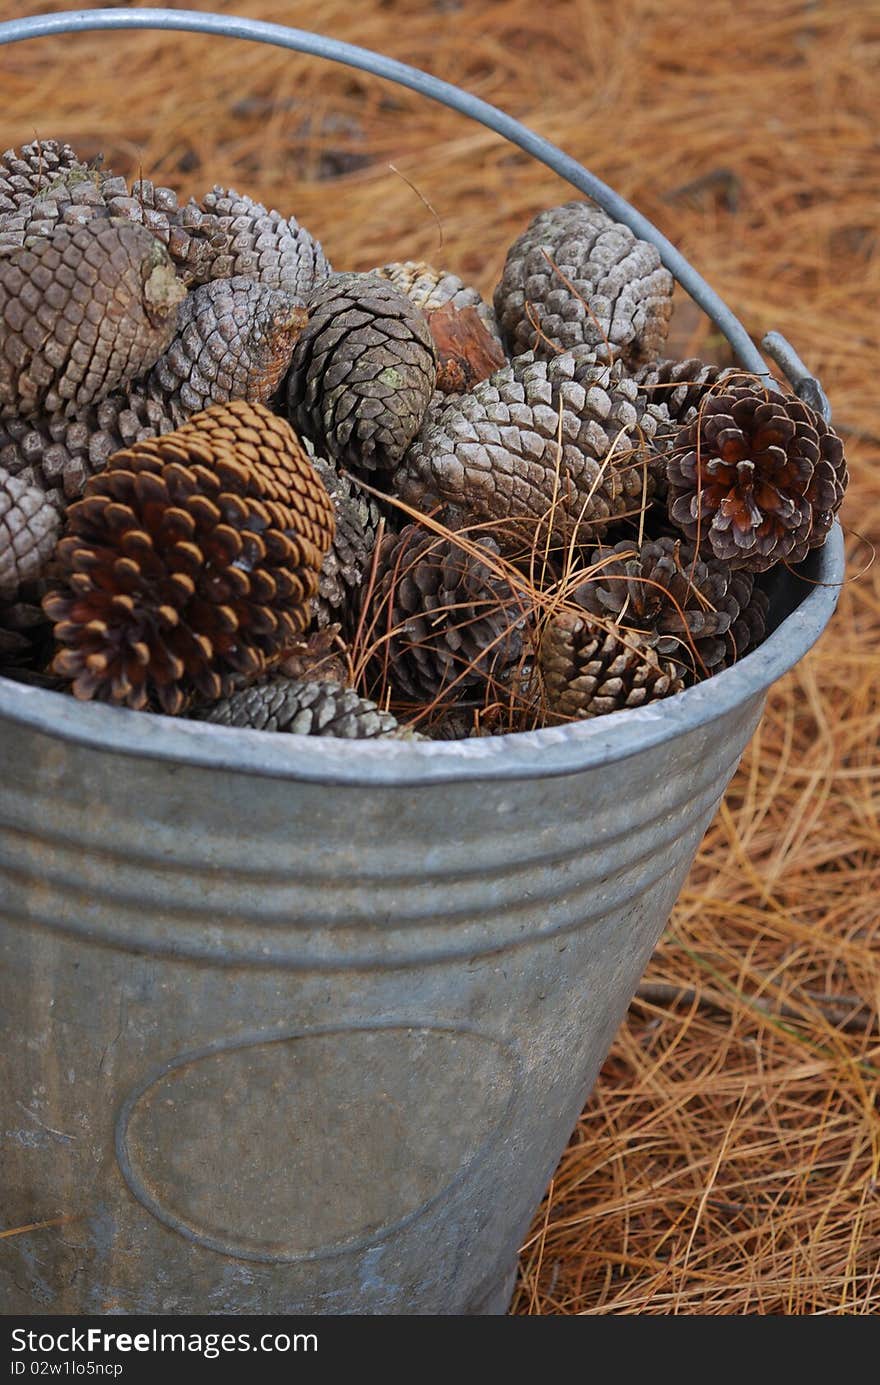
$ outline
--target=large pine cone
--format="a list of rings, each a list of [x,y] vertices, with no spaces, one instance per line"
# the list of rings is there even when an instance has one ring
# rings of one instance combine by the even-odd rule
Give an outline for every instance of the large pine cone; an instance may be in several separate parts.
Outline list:
[[[439,502],[448,505],[454,522],[495,521],[494,536],[507,551],[543,542],[548,525],[556,541],[589,544],[602,535],[611,520],[641,509],[650,441],[667,416],[662,405],[648,405],[634,381],[623,375],[621,367],[596,365],[589,348],[582,348],[539,362],[530,354],[518,358],[467,394],[431,416],[394,476],[394,485],[402,499],[426,512]]]
[[[672,306],[673,281],[654,246],[637,238],[593,203],[574,201],[538,214],[524,233],[512,245],[493,301],[500,326],[512,356],[531,351],[541,357],[586,344],[593,349],[598,360],[621,358],[630,366],[657,356],[666,337]]]
[[[0,600],[8,602],[17,597],[21,587],[40,578],[53,552],[61,522],[58,512],[38,486],[29,484],[0,467]]]
[[[539,645],[538,664],[544,690],[549,723],[593,717],[638,706],[680,692],[684,685],[674,663],[660,659],[654,649],[644,643],[632,631],[594,624],[590,617],[565,609],[548,621]]]
[[[423,315],[399,289],[376,275],[335,274],[316,290],[309,302],[309,321],[296,346],[288,384],[288,411],[293,425],[313,442],[317,451],[356,470],[388,469],[396,464],[419,429],[432,398],[436,373],[436,353],[428,325]]]
[[[365,623],[366,637],[376,645],[375,668],[379,687],[386,680],[396,691],[417,701],[456,699],[464,688],[492,682],[519,659],[522,649],[520,604],[511,586],[487,563],[467,552],[452,539],[434,535],[418,525],[409,525],[398,535],[384,538],[379,555],[376,586]],[[499,549],[489,536],[469,541],[491,561]]]
[[[333,535],[333,507],[308,457],[288,425],[263,406],[239,402],[211,407],[176,432],[115,454],[104,473],[88,482],[84,498],[69,509],[67,534],[55,554],[64,575],[64,588],[44,599],[44,610],[54,622],[59,649],[52,669],[72,682],[74,695],[178,713],[194,694],[211,701],[230,693],[242,677],[258,677],[306,627],[322,561]]]
[[[286,294],[241,276],[216,280],[191,291],[180,308],[176,338],[155,364],[145,382],[146,393],[158,401],[178,426],[194,413],[234,399],[267,404],[275,394],[289,366],[294,345],[306,321],[305,310],[294,306]]]
[[[151,367],[173,339],[179,304],[186,292],[175,275],[166,251],[144,228],[117,221],[93,221],[72,231],[60,226],[50,237],[33,241],[30,247],[0,255],[0,418],[27,418],[60,410],[71,414],[93,404]]]
[[[398,722],[390,713],[380,710],[374,702],[360,697],[356,692],[337,683],[324,681],[302,681],[276,676],[254,686],[238,691],[209,709],[195,714],[199,719],[224,726],[294,734],[366,739],[385,738],[399,734]]]
[[[346,635],[350,635],[360,602],[361,593],[369,572],[382,513],[375,501],[361,489],[353,478],[340,474],[326,459],[314,458],[314,465],[333,503],[335,516],[334,538],[322,565],[319,589],[314,605],[317,624],[321,628],[338,623]]]
[[[246,277],[288,294],[297,306],[305,305],[314,288],[331,274],[331,268],[319,243],[292,217],[286,218],[234,190],[216,186],[203,199],[200,209],[209,219],[213,244],[208,271],[209,278]]]
[[[56,180],[70,170],[86,171],[87,167],[69,145],[56,140],[35,140],[18,150],[7,149],[0,158],[0,230],[6,217],[16,214],[23,205],[42,193]]]
[[[663,537],[641,544],[624,541],[610,548],[597,548],[587,561],[598,570],[575,591],[572,600],[592,614],[637,632],[641,643],[652,646],[660,655],[673,656],[682,667],[693,664],[696,677],[708,676],[743,656],[763,638],[768,599],[762,591],[756,591],[753,573],[730,570],[728,563],[710,557],[705,561],[695,555],[693,546],[674,538]]]
[[[760,572],[783,560],[796,565],[812,548],[823,544],[841,504],[848,479],[841,441],[819,415],[797,397],[762,387],[738,387],[705,397],[694,420],[683,427],[674,440],[666,468],[670,520],[704,551],[726,560],[733,566]]]
[[[89,477],[103,470],[112,454],[141,440],[173,431],[175,423],[162,405],[133,386],[124,392],[116,393],[71,418],[61,411],[45,418],[0,420],[0,465],[29,484],[38,486],[61,512],[80,495]]]

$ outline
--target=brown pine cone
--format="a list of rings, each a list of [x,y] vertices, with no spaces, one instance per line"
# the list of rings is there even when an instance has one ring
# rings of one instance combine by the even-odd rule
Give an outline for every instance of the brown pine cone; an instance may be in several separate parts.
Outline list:
[[[199,208],[209,220],[212,238],[208,278],[230,278],[241,275],[288,294],[296,306],[304,306],[317,285],[329,276],[331,269],[320,244],[292,217],[288,218],[233,190],[216,186],[204,198]]]
[[[263,406],[238,401],[199,413],[175,433],[141,443],[112,457],[105,472],[88,482],[83,499],[69,509],[67,534],[58,545],[55,558],[64,575],[62,588],[44,599],[60,647],[52,671],[72,681],[75,696],[113,701],[139,709],[152,706],[175,715],[194,694],[213,701],[231,692],[238,678],[259,676],[306,628],[322,562],[334,532],[332,504],[291,427]]]
[[[387,680],[396,691],[417,701],[456,698],[464,688],[493,681],[519,659],[522,649],[522,617],[515,591],[491,566],[468,553],[452,539],[435,535],[418,525],[408,525],[399,534],[385,538],[380,549],[375,590],[365,623],[366,636],[378,647],[374,663],[377,686]],[[498,547],[490,537],[470,541],[490,559],[498,554]]]
[[[339,624],[324,626],[307,634],[288,648],[276,667],[275,672],[295,680],[309,682],[333,682],[348,686],[352,684],[352,668],[348,650],[342,639]]]
[[[664,405],[673,423],[678,425],[692,421],[702,398],[710,392],[719,393],[722,381],[744,381],[744,373],[734,367],[724,367],[706,363],[696,358],[680,361],[666,359],[648,363],[634,372],[634,377],[649,398]]]
[[[531,354],[517,358],[467,395],[432,414],[394,476],[395,491],[404,501],[428,513],[437,503],[448,504],[453,522],[497,521],[494,535],[505,550],[544,543],[548,524],[556,542],[589,544],[602,535],[612,519],[641,509],[650,441],[667,416],[663,405],[650,405],[618,364],[612,367],[596,364],[588,347],[537,362]]]
[[[842,442],[818,414],[795,396],[758,386],[731,388],[703,399],[697,417],[675,436],[666,466],[669,518],[701,551],[729,561],[732,566],[760,572],[782,561],[797,565],[811,548],[823,545],[842,501],[848,478]]]
[[[588,718],[639,706],[681,691],[684,685],[674,663],[659,659],[654,649],[643,643],[632,631],[594,624],[590,617],[565,609],[548,621],[540,642],[538,664],[545,694],[548,722],[552,724],[578,718]]]
[[[232,279],[218,279],[191,291],[180,307],[176,337],[144,381],[144,389],[178,425],[213,404],[238,399],[267,404],[277,390],[289,366],[294,345],[306,321],[305,309],[293,306],[287,295],[240,276]]]
[[[52,505],[38,486],[29,484],[0,467],[0,600],[8,602],[16,599],[22,586],[35,581],[41,577],[54,549],[61,523],[57,508]]]
[[[57,179],[71,170],[85,171],[87,167],[70,146],[60,141],[51,139],[34,141],[18,150],[7,149],[0,158],[0,230],[6,216],[16,214],[21,206],[42,193]]]
[[[320,629],[338,622],[347,635],[351,634],[363,587],[369,573],[381,517],[379,506],[351,477],[341,474],[325,459],[314,457],[314,466],[333,503],[335,515],[334,537],[323,563],[318,594],[314,604],[315,616]]]
[[[365,739],[386,738],[399,735],[400,729],[395,718],[349,688],[327,681],[297,681],[286,677],[276,676],[237,692],[210,708],[195,714],[200,720],[224,726],[293,734]]]
[[[0,418],[28,418],[60,410],[72,414],[94,403],[151,367],[173,339],[179,304],[185,293],[162,246],[144,228],[117,221],[93,221],[72,231],[60,226],[47,239],[36,239],[30,247],[0,255]]]
[[[288,384],[288,413],[295,427],[312,441],[317,451],[353,469],[370,472],[395,466],[419,430],[433,394],[437,363],[433,341],[424,315],[392,284],[373,275],[334,274],[309,298],[309,321],[295,348]]]
[[[71,418],[60,412],[44,418],[0,420],[0,464],[24,481],[45,491],[49,500],[62,512],[68,503],[78,499],[88,478],[103,470],[111,454],[148,437],[155,437],[173,430],[176,424],[161,405],[133,386],[126,391],[114,394]]]
[[[628,228],[616,222],[592,202],[575,201],[539,213],[509,250],[502,278],[495,292],[494,303],[499,324],[511,356],[533,351],[537,357],[552,356],[556,351],[588,345],[600,361],[621,358],[629,367],[657,356],[666,337],[672,306],[673,281],[654,246],[636,238]]]
[[[683,669],[692,664],[696,677],[707,676],[735,661],[763,638],[766,603],[764,592],[756,592],[753,573],[731,571],[727,563],[711,557],[705,561],[695,556],[693,545],[666,536],[641,544],[623,541],[610,548],[598,548],[587,558],[590,566],[598,565],[596,573],[578,587],[572,599],[591,614],[636,632],[641,644],[650,645],[660,655],[674,656]]]

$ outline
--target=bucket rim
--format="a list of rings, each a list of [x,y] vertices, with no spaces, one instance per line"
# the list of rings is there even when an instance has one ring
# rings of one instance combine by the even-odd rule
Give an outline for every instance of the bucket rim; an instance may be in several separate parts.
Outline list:
[[[623,760],[715,721],[759,696],[800,661],[821,635],[834,612],[845,575],[844,536],[837,520],[822,548],[815,550],[816,572],[803,599],[756,650],[720,673],[667,699],[584,721],[526,732],[449,741],[390,739],[358,740],[240,729],[76,700],[70,694],[37,688],[0,677],[0,720],[42,734],[58,741],[124,757],[165,761],[173,765],[325,784],[417,787],[429,783],[478,780],[533,779],[571,774]]]

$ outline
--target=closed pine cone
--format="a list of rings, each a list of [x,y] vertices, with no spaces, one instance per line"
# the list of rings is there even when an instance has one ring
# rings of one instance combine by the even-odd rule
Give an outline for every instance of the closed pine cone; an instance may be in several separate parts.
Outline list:
[[[380,549],[375,592],[364,624],[369,639],[378,643],[375,663],[378,683],[385,678],[396,691],[417,701],[457,698],[463,689],[493,681],[519,659],[522,650],[521,615],[516,597],[508,583],[485,562],[464,550],[454,539],[435,535],[418,525],[409,525],[398,535],[385,538]],[[471,541],[489,560],[498,554],[498,546],[487,536]]]
[[[436,353],[426,318],[395,285],[374,275],[335,274],[317,289],[309,301],[309,321],[295,348],[288,384],[288,413],[295,427],[313,442],[318,452],[355,470],[371,471],[393,468],[419,430],[433,394],[436,371]]]
[[[538,662],[550,723],[593,717],[638,706],[679,692],[684,685],[674,663],[662,659],[632,631],[595,624],[589,616],[564,609],[549,620],[540,641]]]
[[[679,425],[693,420],[702,398],[710,392],[719,393],[723,382],[740,382],[744,380],[743,372],[735,368],[708,364],[696,358],[681,361],[666,359],[649,363],[641,367],[634,373],[634,377],[650,398],[665,405],[671,421]]]
[[[817,413],[796,397],[769,388],[732,387],[703,399],[697,417],[676,435],[666,466],[669,518],[691,541],[699,543],[702,551],[728,561],[733,566],[760,573],[780,561],[799,563],[811,548],[823,545],[842,501],[848,478],[841,440]]]
[[[319,589],[314,605],[316,621],[320,628],[338,623],[346,634],[351,634],[363,587],[368,576],[382,516],[377,503],[350,477],[340,473],[325,459],[313,458],[315,468],[333,503],[335,518],[334,538],[322,565]]]
[[[70,417],[62,412],[29,420],[14,418],[0,421],[0,464],[27,483],[38,486],[61,512],[81,495],[87,479],[103,470],[112,454],[141,440],[173,431],[175,422],[161,404],[136,387],[129,387]]]
[[[43,491],[0,467],[0,601],[9,602],[17,597],[22,587],[40,578],[53,552],[61,523],[57,509],[48,501]]]
[[[156,362],[145,381],[145,392],[160,403],[177,425],[211,405],[237,399],[266,404],[273,398],[290,364],[294,345],[305,322],[305,310],[294,306],[286,294],[241,276],[230,279],[217,279],[191,291],[180,308],[176,336],[163,356]]]
[[[477,290],[466,284],[452,272],[436,268],[424,262],[407,261],[390,263],[370,272],[390,281],[408,297],[427,316],[433,312],[448,305],[457,310],[472,308],[491,337],[501,346],[501,338],[494,310],[491,305],[487,304]]]
[[[281,676],[273,676],[265,681],[236,692],[208,709],[195,713],[199,719],[223,726],[293,734],[365,739],[387,738],[399,734],[398,722],[390,713],[380,710],[374,702],[363,698],[350,688],[329,681],[299,681]]]
[[[641,509],[650,440],[667,418],[663,405],[650,405],[618,364],[612,367],[595,364],[588,347],[544,361],[521,355],[465,396],[432,414],[394,476],[395,491],[406,502],[427,512],[438,503],[446,504],[456,522],[497,521],[494,537],[508,551],[542,542],[548,526],[557,541],[590,543],[603,534],[610,520]]]
[[[83,499],[69,509],[67,534],[58,545],[55,557],[63,575],[62,586],[43,600],[60,646],[52,671],[72,681],[74,695],[178,714],[194,694],[213,701],[231,692],[239,679],[260,676],[306,628],[323,558],[333,535],[332,503],[290,426],[262,406],[238,401],[200,413],[175,433],[142,442],[112,458],[105,472],[89,481]]]
[[[503,336],[512,356],[531,350],[539,357],[587,344],[600,360],[622,358],[629,367],[657,356],[666,337],[672,306],[673,278],[660,262],[659,252],[591,202],[575,201],[539,213],[509,250],[502,278],[495,292],[494,305]]]
[[[296,305],[303,307],[317,285],[327,278],[332,271],[320,244],[292,217],[288,218],[233,190],[216,186],[204,198],[199,209],[209,218],[213,238],[208,273],[209,278],[229,278],[241,275],[288,294]]]
[[[711,557],[706,560],[696,557],[693,545],[666,536],[641,544],[623,541],[610,548],[596,548],[587,561],[601,567],[575,591],[573,599],[589,613],[637,632],[641,643],[652,646],[660,655],[673,655],[681,666],[693,665],[697,677],[709,675],[735,661],[763,638],[767,601],[765,594],[756,588],[753,573],[731,571],[727,563]]]
[[[93,221],[75,229],[57,228],[50,237],[33,241],[30,247],[0,255],[0,418],[27,418],[60,410],[73,414],[98,401],[151,367],[173,339],[179,304],[186,292],[175,275],[166,251],[144,228],[117,221]]]
[[[21,206],[40,194],[57,179],[69,170],[86,170],[86,166],[70,146],[60,141],[50,139],[37,141],[24,145],[20,150],[8,149],[0,157],[0,229],[6,217],[17,213]]]

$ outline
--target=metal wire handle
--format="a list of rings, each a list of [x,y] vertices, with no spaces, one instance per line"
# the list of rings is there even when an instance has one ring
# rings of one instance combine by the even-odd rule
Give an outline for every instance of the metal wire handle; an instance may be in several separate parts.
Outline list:
[[[495,106],[447,82],[411,66],[359,46],[290,27],[242,17],[195,11],[135,8],[73,11],[17,19],[0,24],[0,46],[43,36],[103,30],[178,30],[205,33],[263,43],[312,55],[367,72],[413,90],[485,125],[539,160],[601,206],[611,216],[658,249],[662,262],[728,340],[741,367],[769,380],[767,366],[742,323],[668,239],[640,212],[566,153]],[[792,346],[779,333],[770,332],[761,341],[765,351],[785,373],[796,393],[830,420],[831,408],[818,380],[809,373]]]

